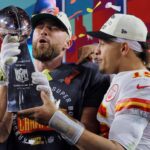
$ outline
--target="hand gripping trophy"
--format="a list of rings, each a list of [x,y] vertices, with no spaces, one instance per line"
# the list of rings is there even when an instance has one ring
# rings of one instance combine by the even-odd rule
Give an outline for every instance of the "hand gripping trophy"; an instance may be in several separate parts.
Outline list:
[[[39,94],[40,94],[36,89],[35,85],[33,84],[32,83],[31,74],[35,71],[34,68],[28,49],[27,44],[27,40],[30,35],[31,31],[31,24],[30,19],[27,13],[22,9],[18,7],[12,6],[8,6],[0,11],[0,36],[3,41],[1,46],[0,61],[1,63],[0,82],[4,82],[8,87],[8,94],[7,98],[8,106],[8,111],[12,112],[16,112],[22,109],[24,109],[41,105],[42,102],[41,102]]]

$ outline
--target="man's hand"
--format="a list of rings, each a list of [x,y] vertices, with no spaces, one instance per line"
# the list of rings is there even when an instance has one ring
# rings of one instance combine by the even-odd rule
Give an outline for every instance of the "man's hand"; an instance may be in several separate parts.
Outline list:
[[[1,47],[0,60],[0,84],[5,84],[6,82],[7,70],[7,66],[11,65],[17,61],[18,59],[17,55],[20,54],[21,50],[19,49],[20,43],[14,41],[14,39],[15,37],[12,38],[10,35],[6,35],[3,40]]]
[[[46,74],[45,76],[42,72],[33,72],[31,78],[32,76],[32,83],[37,85],[36,88],[37,91],[45,91],[45,92],[49,97],[51,101],[55,103],[55,101],[50,85],[48,79],[46,78]]]
[[[41,106],[28,109],[20,111],[18,113],[21,118],[25,118],[26,117],[32,120],[34,120],[41,124],[46,125],[48,125],[49,121],[53,115],[57,110],[57,109],[54,103],[50,100],[48,95],[46,93],[42,91],[41,94],[41,98],[43,102],[43,105]]]
[[[53,128],[58,132],[65,136],[65,139],[71,143],[74,144],[78,141],[84,130],[84,127],[79,124],[75,122],[69,118],[63,113],[60,110],[59,112],[53,102],[51,102],[47,94],[42,91],[41,93],[41,97],[43,102],[43,105],[41,106],[28,109],[20,111],[18,113],[21,118],[25,118],[26,117],[32,120],[36,121],[41,124],[46,125]]]
[[[91,61],[93,61],[93,56],[94,52],[97,47],[97,45],[95,44],[87,44],[89,45],[85,45],[79,48],[78,53],[78,59],[77,64],[79,64],[86,60]]]

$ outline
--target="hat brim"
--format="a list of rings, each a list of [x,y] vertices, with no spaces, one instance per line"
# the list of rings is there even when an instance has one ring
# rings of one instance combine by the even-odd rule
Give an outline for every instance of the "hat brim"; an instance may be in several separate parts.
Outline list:
[[[87,32],[87,34],[93,37],[101,39],[108,41],[110,40],[110,42],[112,38],[117,38],[117,37],[107,34],[101,31],[96,31],[94,32]],[[150,42],[139,42],[143,49],[146,50],[150,48],[150,45],[149,47],[150,43]],[[148,33],[147,38],[148,41],[150,41],[150,33]]]
[[[87,32],[87,34],[93,37],[106,40],[113,39],[111,38],[116,38],[116,37],[105,33],[101,31],[96,31],[94,32]]]
[[[50,20],[54,20],[67,31],[67,29],[65,25],[62,23],[64,22],[62,22],[55,16],[50,14],[42,13],[40,14],[34,15],[31,19],[32,27],[35,28],[40,21],[46,19]]]

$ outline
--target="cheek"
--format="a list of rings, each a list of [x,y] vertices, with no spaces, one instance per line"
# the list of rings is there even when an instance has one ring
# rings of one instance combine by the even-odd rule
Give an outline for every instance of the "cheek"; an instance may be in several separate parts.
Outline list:
[[[63,38],[61,39],[62,38],[59,38],[51,40],[51,43],[54,43],[52,44],[54,49],[56,49],[54,50],[58,52],[58,53],[63,50],[64,46],[64,42],[65,43]]]
[[[110,52],[108,51],[110,50],[105,50],[101,52],[101,56],[103,60],[103,65],[108,68],[109,68],[109,67],[112,63],[113,62],[113,58]]]
[[[109,58],[109,54],[107,50],[108,49],[102,49],[101,51],[100,58],[101,56],[102,60],[106,60],[107,58],[108,56]]]
[[[35,33],[34,35],[33,33],[32,44],[36,42],[37,41],[37,37]]]
[[[55,32],[52,34],[52,38],[54,41],[58,41],[56,42],[60,44],[60,45],[64,44],[67,38],[66,34],[68,33],[66,33],[61,31],[59,32]]]
[[[33,33],[33,39],[32,37],[33,40],[37,40],[38,36],[39,38],[39,33],[35,28],[35,31]]]

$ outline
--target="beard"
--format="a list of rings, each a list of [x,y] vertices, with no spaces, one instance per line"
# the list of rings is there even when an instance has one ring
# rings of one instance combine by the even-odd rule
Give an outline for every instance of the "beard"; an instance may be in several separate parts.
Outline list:
[[[34,58],[40,61],[47,62],[45,61],[50,61],[57,57],[59,54],[55,47],[53,47],[49,45],[45,46],[44,44],[44,46],[42,45],[38,46],[36,42],[34,45],[33,43],[33,52],[32,50],[33,56]]]

